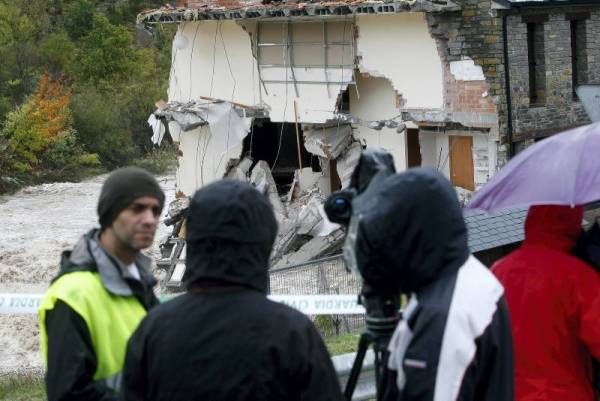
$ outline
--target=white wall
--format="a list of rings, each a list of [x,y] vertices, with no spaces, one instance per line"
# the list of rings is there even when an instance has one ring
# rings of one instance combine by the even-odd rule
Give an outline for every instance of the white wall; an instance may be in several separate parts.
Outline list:
[[[400,111],[396,104],[396,93],[389,80],[382,78],[367,77],[361,74],[357,78],[356,91],[354,87],[349,88],[350,96],[350,111],[352,115],[366,122],[376,120],[389,119],[398,115]],[[407,165],[406,158],[406,142],[405,133],[398,134],[395,129],[383,128],[379,131],[371,129],[363,125],[358,125],[355,130],[355,137],[365,141],[368,146],[383,148],[392,154],[394,159],[397,171],[405,170]]]
[[[225,155],[220,155],[214,151],[215,146],[211,146],[212,136],[207,125],[193,130],[182,133],[180,137],[180,148],[184,155],[178,158],[179,166],[176,176],[176,187],[185,194],[191,196],[197,189],[223,177],[227,163],[232,158],[239,158],[242,150],[242,144],[231,148]]]
[[[401,13],[394,15],[381,15],[361,16],[357,18],[358,33],[357,44],[357,55],[361,57],[359,67],[361,72],[366,72],[373,76],[381,76],[390,79],[396,91],[401,94],[406,103],[405,108],[443,108],[443,71],[441,59],[437,51],[436,42],[429,34],[426,19],[424,13]]]
[[[250,37],[246,31],[234,21],[203,21],[201,22],[187,22],[180,25],[173,43],[172,65],[168,95],[170,101],[181,101],[198,100],[199,96],[207,96],[231,101],[249,105],[259,104],[256,64],[252,54],[252,49]]]

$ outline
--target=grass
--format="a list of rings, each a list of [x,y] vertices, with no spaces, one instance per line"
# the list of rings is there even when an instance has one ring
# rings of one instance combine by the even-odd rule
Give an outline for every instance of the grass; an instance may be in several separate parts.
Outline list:
[[[37,376],[30,376],[19,375],[15,376],[0,377],[0,401],[46,401],[43,377]],[[347,353],[356,352],[360,334],[356,333],[350,333],[337,336],[333,335],[324,337],[325,343],[331,355],[338,355]]]
[[[11,377],[0,378],[0,401],[46,401],[44,383],[43,378],[36,376],[17,376]]]
[[[325,343],[329,351],[332,356],[337,355],[348,353],[357,352],[358,342],[360,337],[360,333],[350,333],[348,334],[344,334],[337,336],[328,336],[324,337]]]

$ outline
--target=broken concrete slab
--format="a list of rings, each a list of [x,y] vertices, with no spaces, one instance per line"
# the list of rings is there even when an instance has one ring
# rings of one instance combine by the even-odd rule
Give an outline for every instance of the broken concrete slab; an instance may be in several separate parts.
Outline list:
[[[322,173],[318,172],[313,172],[311,168],[309,167],[300,170],[296,170],[294,174],[294,179],[292,183],[289,191],[287,195],[287,201],[288,203],[292,202],[296,199],[303,195],[316,189],[320,178],[322,177]]]
[[[258,189],[267,195],[272,205],[278,221],[282,221],[282,217],[285,217],[285,213],[283,205],[279,197],[276,184],[268,164],[266,161],[261,160],[253,168],[250,178],[250,182]]]
[[[328,127],[318,126],[303,126],[304,137],[305,141],[304,145],[307,151],[313,154],[329,159],[336,159],[341,153],[352,141],[352,127],[349,125],[340,125],[342,124]]]
[[[358,163],[363,148],[359,142],[354,142],[348,146],[336,161],[336,165],[337,173],[339,177],[341,182],[342,188],[346,188],[350,183],[351,178],[354,170]]]
[[[323,204],[323,199],[317,196],[313,196],[307,205],[302,208],[298,216],[295,224],[297,228],[296,230],[297,234],[304,235],[316,236],[316,229],[323,219],[318,207]]]
[[[231,161],[232,163],[228,166],[226,170],[225,177],[237,179],[241,181],[248,182],[250,175],[250,169],[252,164],[252,160],[248,157],[244,157],[241,161],[235,160]]]
[[[338,250],[341,246],[345,237],[344,229],[339,228],[326,236],[314,238],[302,246],[298,251],[285,255],[275,264],[275,268],[288,266],[306,262],[319,257],[326,256]]]

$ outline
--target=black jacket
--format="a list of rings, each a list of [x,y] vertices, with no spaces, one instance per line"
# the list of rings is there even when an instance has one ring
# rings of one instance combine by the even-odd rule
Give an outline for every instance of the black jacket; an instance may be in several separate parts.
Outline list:
[[[96,355],[88,328],[82,317],[62,301],[57,301],[54,308],[46,313],[46,327],[48,339],[48,351],[46,381],[47,401],[115,401],[119,399],[117,393],[102,381],[93,381],[97,363]],[[140,254],[136,262],[142,280],[124,276],[118,262],[101,248],[97,240],[98,230],[92,230],[80,238],[74,249],[63,253],[59,274],[53,281],[65,274],[76,271],[98,271],[105,287],[110,292],[117,295],[135,295],[147,310],[159,302],[151,291],[156,282],[149,272],[149,259]]]
[[[225,180],[208,186],[196,193],[190,206],[187,227],[187,269],[184,277],[188,284],[189,292],[153,309],[141,323],[129,342],[123,378],[123,398],[128,401],[183,401],[206,400],[214,401],[259,400],[342,400],[341,390],[328,353],[316,329],[307,317],[284,305],[268,300],[266,296],[268,258],[277,228],[272,210],[264,196],[246,184]]]
[[[386,289],[395,288],[411,295],[411,299],[389,344],[389,358],[384,374],[384,401],[514,401],[513,353],[510,323],[501,285],[487,268],[469,254],[466,228],[454,189],[444,177],[432,170],[418,168],[387,177],[369,188],[353,201],[354,214],[358,217],[356,245],[359,257],[363,262],[363,278],[374,286]]]

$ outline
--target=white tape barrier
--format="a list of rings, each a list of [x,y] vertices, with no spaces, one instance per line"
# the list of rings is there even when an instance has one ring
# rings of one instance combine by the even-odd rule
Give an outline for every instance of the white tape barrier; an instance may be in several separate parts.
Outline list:
[[[37,314],[40,305],[44,294],[5,293],[0,293],[0,314]]]
[[[312,315],[355,314],[365,314],[364,308],[357,304],[357,295],[270,295],[269,298],[274,301],[283,303],[305,314]],[[43,294],[6,293],[0,293],[0,314],[36,314],[43,298]]]

